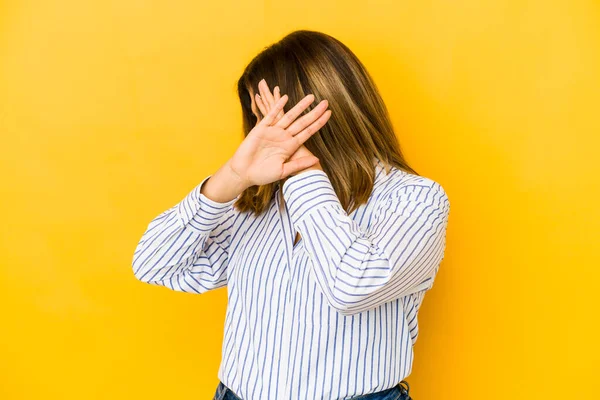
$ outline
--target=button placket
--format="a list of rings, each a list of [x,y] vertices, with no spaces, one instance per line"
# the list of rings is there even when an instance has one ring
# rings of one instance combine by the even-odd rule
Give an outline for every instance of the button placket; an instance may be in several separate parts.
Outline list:
[[[282,348],[282,356],[279,362],[279,368],[285,384],[279,386],[278,395],[277,399],[288,399],[291,395],[288,389],[288,376],[289,368],[290,348],[289,344],[283,345],[284,340],[290,340],[292,319],[291,317],[293,303],[290,301],[291,291],[291,282],[293,255],[296,248],[301,244],[302,239],[293,247],[294,237],[289,238],[294,234],[288,213],[287,206],[283,206],[283,212],[280,208],[280,202],[278,194],[276,192],[276,203],[281,229],[284,239],[284,247],[286,255],[285,272],[283,273],[287,276],[286,283],[287,288],[284,302],[283,325],[281,342]]]

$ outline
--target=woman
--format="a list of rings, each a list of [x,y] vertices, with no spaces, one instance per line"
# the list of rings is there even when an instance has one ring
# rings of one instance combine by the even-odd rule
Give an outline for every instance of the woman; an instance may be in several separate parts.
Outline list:
[[[404,160],[385,106],[371,77],[356,56],[343,44],[325,33],[301,30],[291,33],[253,58],[238,82],[245,138],[233,156],[213,174],[205,177],[185,198],[153,219],[139,242],[133,258],[133,270],[138,280],[179,291],[201,293],[227,285],[228,297],[223,348],[215,399],[410,399],[405,379],[411,372],[414,343],[418,335],[417,314],[426,291],[430,289],[444,254],[449,200],[441,184],[417,174]],[[271,93],[266,81],[277,84]]]

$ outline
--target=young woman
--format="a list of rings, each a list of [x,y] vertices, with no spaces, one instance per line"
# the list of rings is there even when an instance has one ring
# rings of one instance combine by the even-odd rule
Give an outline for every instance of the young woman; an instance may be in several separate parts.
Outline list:
[[[198,293],[227,286],[228,298],[224,338],[215,399],[363,399],[409,399],[408,385],[404,380],[411,372],[414,344],[418,334],[417,315],[426,291],[431,288],[443,256],[450,204],[440,183],[417,174],[404,160],[385,105],[372,79],[358,58],[343,43],[324,33],[302,30],[293,32],[264,50],[251,61],[238,82],[245,138],[234,155],[213,174],[207,176],[179,202],[153,219],[136,247],[132,268],[138,280],[180,291]],[[276,85],[272,93],[266,81]]]

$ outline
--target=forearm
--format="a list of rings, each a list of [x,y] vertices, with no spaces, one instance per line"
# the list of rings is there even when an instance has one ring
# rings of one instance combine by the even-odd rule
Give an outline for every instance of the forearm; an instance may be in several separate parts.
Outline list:
[[[286,181],[283,191],[293,225],[302,236],[305,250],[311,259],[311,269],[317,282],[329,304],[343,314],[357,313],[430,286],[444,254],[445,234],[449,211],[449,200],[440,185],[412,185],[401,188],[374,209],[369,225],[363,229],[342,207],[326,174],[319,171],[310,171]]]
[[[151,221],[136,248],[133,258],[133,270],[136,277],[141,281],[165,286],[175,290],[199,293],[226,285],[227,278],[228,252],[234,219],[233,198],[230,202],[216,203],[199,192],[202,185],[209,180],[207,176],[178,203],[156,217]]]

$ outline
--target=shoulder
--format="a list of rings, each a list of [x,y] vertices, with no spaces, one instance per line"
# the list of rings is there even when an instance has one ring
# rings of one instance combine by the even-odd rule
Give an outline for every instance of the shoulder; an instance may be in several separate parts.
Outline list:
[[[431,205],[435,203],[442,208],[444,206],[449,207],[449,199],[445,189],[439,182],[431,178],[412,174],[393,166],[381,185],[379,201],[386,204],[393,202],[406,201],[412,201],[426,203]]]

